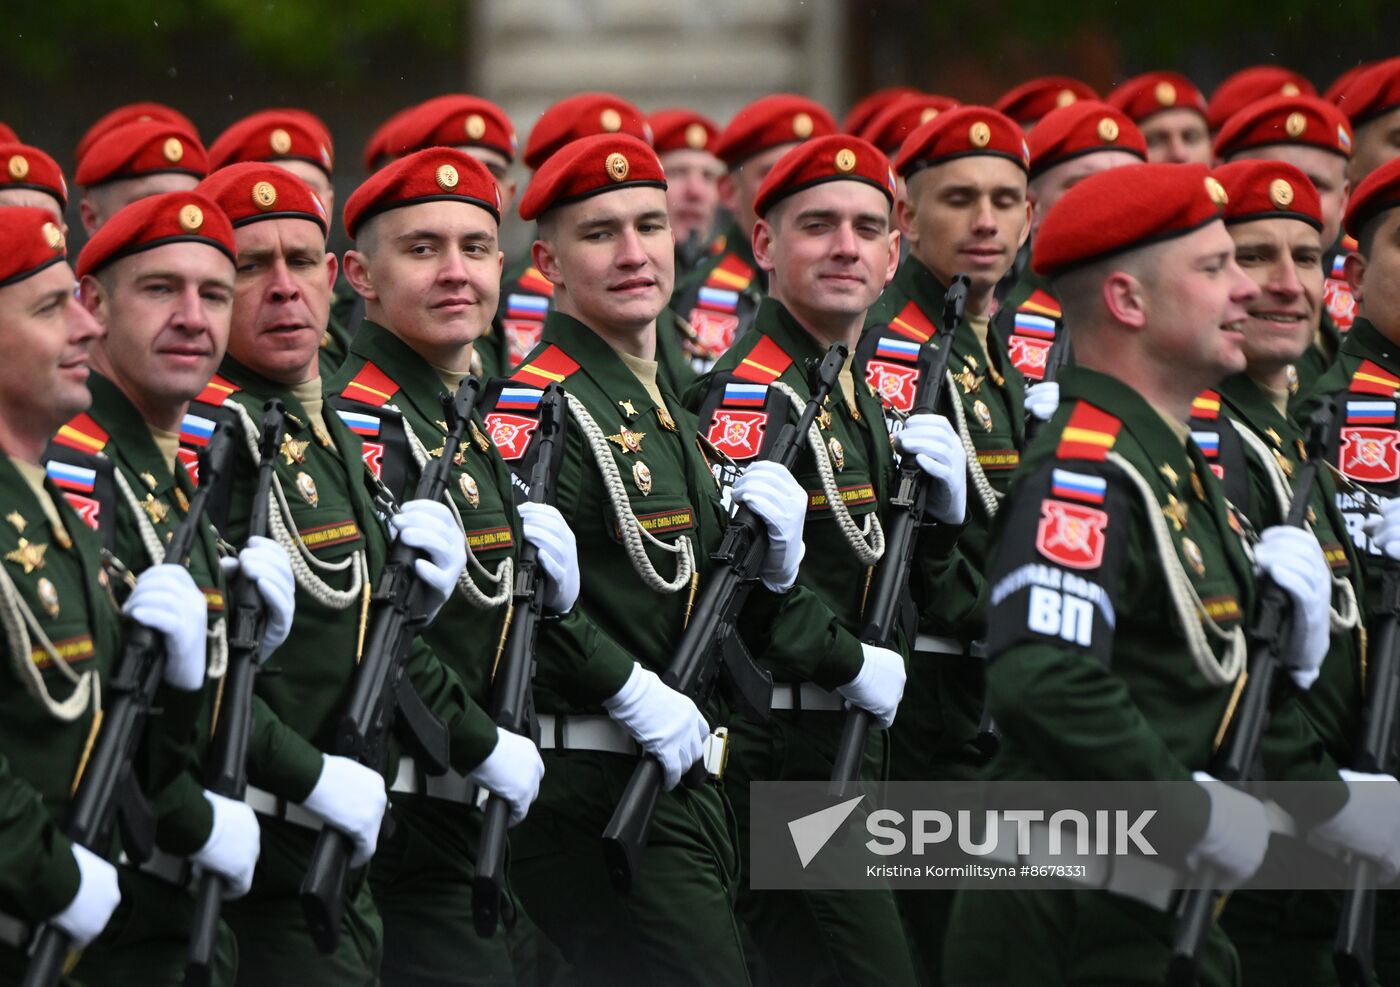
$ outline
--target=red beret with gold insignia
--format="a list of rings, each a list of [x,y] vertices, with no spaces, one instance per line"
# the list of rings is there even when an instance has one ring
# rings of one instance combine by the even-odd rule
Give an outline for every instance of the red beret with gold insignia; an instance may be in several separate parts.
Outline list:
[[[841,132],[859,136],[863,136],[866,127],[893,102],[903,96],[920,95],[920,90],[910,86],[899,85],[882,88],[871,93],[856,102],[850,109],[841,123]]]
[[[712,120],[693,110],[681,108],[673,108],[655,111],[646,118],[651,129],[653,147],[659,154],[671,151],[691,150],[712,151],[719,136],[719,128]]]
[[[80,186],[89,187],[112,181],[166,173],[185,174],[201,180],[208,172],[207,152],[193,133],[177,124],[159,121],[140,121],[122,125],[109,131],[92,143],[78,163],[75,179]]]
[[[1140,75],[1119,84],[1107,95],[1105,102],[1123,112],[1136,123],[1140,124],[1154,114],[1175,109],[1193,110],[1205,118],[1207,103],[1204,95],[1188,78],[1179,73],[1167,71],[1155,71]]]
[[[603,134],[582,138],[571,143],[547,160],[535,174],[520,203],[519,212],[523,219],[532,220],[553,208],[619,189],[634,187],[666,188],[664,170],[653,148],[641,139],[621,134]]]
[[[543,113],[530,133],[523,157],[525,164],[533,170],[540,168],[544,161],[568,143],[584,137],[605,134],[625,134],[650,144],[652,136],[643,114],[634,104],[614,94],[597,92],[577,94],[555,103]]]
[[[897,172],[906,178],[915,172],[953,159],[976,155],[1000,156],[1011,160],[1024,170],[1029,167],[1030,154],[1025,136],[1020,126],[1007,116],[989,107],[970,105],[944,111],[919,126],[905,138],[894,163]]]
[[[220,135],[209,148],[208,155],[211,169],[218,169],[239,162],[263,162],[281,160],[300,160],[315,165],[330,178],[333,165],[333,150],[330,144],[328,130],[312,115],[303,111],[273,109],[255,113],[233,124]]]
[[[80,252],[76,272],[80,277],[97,272],[114,262],[137,253],[169,244],[182,242],[201,243],[218,249],[232,261],[236,259],[236,247],[232,225],[218,204],[207,196],[196,191],[178,191],[146,197],[123,207],[93,235]]]
[[[1276,95],[1293,96],[1317,96],[1316,89],[1309,80],[1295,71],[1278,66],[1262,65],[1240,70],[1224,80],[1211,96],[1207,109],[1208,127],[1216,132],[1236,113],[1255,101]]]
[[[1084,82],[1067,76],[1042,76],[1027,81],[1008,91],[993,104],[994,108],[1008,116],[1024,128],[1033,125],[1050,112],[1082,100],[1098,100],[1098,94]]]
[[[319,226],[323,234],[328,232],[329,225],[324,206],[304,181],[285,169],[266,162],[249,161],[236,163],[214,171],[195,190],[217,202],[235,229],[260,220],[290,218],[309,220]]]
[[[1276,96],[1254,102],[1231,117],[1219,131],[1212,149],[1218,158],[1225,159],[1247,150],[1269,145],[1288,144],[1311,146],[1346,157],[1351,157],[1353,142],[1352,127],[1346,116],[1333,105],[1317,97],[1299,96]]]
[[[1351,193],[1344,218],[1344,230],[1353,237],[1359,238],[1363,227],[1376,215],[1400,205],[1400,157],[1390,161],[1375,170],[1360,183]]]
[[[847,180],[861,182],[879,189],[893,206],[896,185],[893,168],[885,154],[868,141],[845,134],[835,134],[805,142],[782,156],[762,182],[754,201],[754,212],[763,217],[771,207],[786,197],[816,185],[834,181]]]
[[[1074,185],[1048,212],[1033,243],[1032,268],[1046,278],[1133,249],[1185,235],[1221,218],[1229,195],[1204,165],[1159,163],[1131,165],[1099,172]]]
[[[1146,142],[1140,130],[1124,112],[1098,100],[1085,100],[1048,113],[1031,132],[1028,139],[1031,153],[1030,175],[1034,177],[1065,161],[1098,151],[1123,151],[1146,160]]]
[[[1400,106],[1400,56],[1372,65],[1354,78],[1338,97],[1338,107],[1347,114],[1354,127],[1359,127],[1367,122]]]
[[[5,123],[0,122],[0,143],[19,143],[19,138],[15,131]]]
[[[66,259],[66,243],[62,232],[48,211],[34,207],[11,207],[0,210],[0,289],[14,284]]]
[[[712,151],[732,169],[754,156],[775,147],[837,133],[836,121],[823,106],[805,97],[787,94],[775,94],[758,99],[739,110],[721,134]]]
[[[887,104],[884,110],[871,119],[858,135],[890,155],[896,154],[909,134],[942,112],[957,107],[959,102],[949,97],[932,94],[915,93],[902,96]]]
[[[1212,173],[1225,189],[1229,199],[1224,216],[1227,225],[1271,218],[1286,218],[1302,221],[1320,231],[1322,227],[1321,202],[1315,187],[1301,170],[1285,162],[1269,160],[1242,160],[1217,167]]]
[[[67,207],[67,186],[61,169],[55,160],[41,149],[16,142],[0,143],[0,190],[11,189],[28,189],[44,192],[54,197],[62,209]]]
[[[490,101],[466,94],[446,94],[425,101],[396,116],[385,126],[380,150],[391,157],[398,157],[430,147],[480,147],[499,153],[512,163],[519,148],[515,130],[509,118],[500,107]]]
[[[176,124],[198,139],[198,129],[188,117],[167,105],[156,102],[145,101],[125,105],[112,110],[100,118],[87,129],[75,148],[74,159],[80,163],[94,142],[110,131],[128,123],[156,121]]]
[[[464,151],[447,147],[431,147],[406,156],[390,163],[367,179],[350,197],[344,206],[343,219],[348,234],[354,239],[364,221],[389,210],[421,203],[437,201],[456,201],[476,206],[486,211],[499,223],[501,203],[499,186],[485,165]]]

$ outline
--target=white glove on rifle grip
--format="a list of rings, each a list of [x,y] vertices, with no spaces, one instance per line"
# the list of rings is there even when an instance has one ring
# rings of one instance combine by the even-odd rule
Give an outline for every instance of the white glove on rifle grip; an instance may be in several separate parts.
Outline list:
[[[1383,872],[1384,882],[1392,881],[1400,872],[1400,784],[1393,775],[1363,773],[1340,768],[1339,773],[1348,786],[1349,800],[1337,814],[1316,826],[1312,833],[1323,841],[1347,848],[1377,863]]]
[[[79,870],[80,882],[76,894],[66,908],[52,919],[52,923],[62,929],[73,941],[73,946],[80,949],[86,946],[102,932],[121,899],[116,868],[80,844],[74,843],[71,848]]]
[[[931,487],[925,513],[937,521],[948,524],[961,524],[965,517],[967,478],[967,462],[966,451],[958,434],[946,417],[934,414],[918,414],[909,418],[894,439],[902,455],[914,455],[920,468],[936,481]]]
[[[1379,515],[1373,515],[1364,520],[1363,529],[1372,539],[1373,546],[1381,551],[1389,559],[1400,559],[1400,498],[1390,498],[1381,503]]]
[[[664,772],[664,786],[667,791],[674,788],[682,776],[703,754],[705,740],[710,731],[706,721],[690,698],[664,684],[655,673],[636,663],[624,686],[603,704],[613,718],[627,730],[645,750],[660,761]]]
[[[350,866],[357,869],[367,863],[374,853],[388,799],[383,776],[353,760],[340,756],[323,754],[323,768],[315,787],[303,803],[303,807],[349,837],[355,844]]]
[[[526,502],[518,507],[523,536],[536,547],[538,561],[547,578],[544,603],[555,614],[565,614],[572,609],[580,591],[580,577],[575,536],[560,512],[554,506]]]
[[[184,566],[168,563],[151,567],[141,574],[123,609],[129,618],[164,636],[166,647],[166,658],[163,675],[165,682],[172,688],[187,692],[199,689],[206,679],[207,601]]]
[[[1207,829],[1197,844],[1186,856],[1187,865],[1196,870],[1206,861],[1225,873],[1221,885],[1227,890],[1240,886],[1251,878],[1263,862],[1268,846],[1270,829],[1266,810],[1261,802],[1204,772],[1194,771],[1192,776],[1209,794],[1211,809]]]
[[[431,622],[453,591],[466,563],[465,537],[447,507],[440,502],[415,499],[404,503],[400,512],[389,519],[388,524],[394,541],[416,549],[426,556],[414,562],[415,572],[426,586],[425,603],[427,620]]]
[[[904,690],[907,674],[902,656],[893,650],[862,643],[864,659],[860,670],[854,680],[836,689],[851,705],[867,710],[885,729],[892,725]]]
[[[795,583],[805,551],[803,535],[807,506],[807,495],[789,471],[776,462],[760,460],[749,465],[731,488],[731,496],[734,502],[745,505],[763,520],[768,533],[768,545],[760,577],[766,587],[776,593],[786,592]]]
[[[1264,530],[1255,549],[1256,562],[1261,570],[1271,576],[1293,601],[1290,639],[1283,659],[1295,684],[1301,689],[1307,690],[1317,678],[1330,644],[1331,575],[1316,537],[1304,529],[1285,526],[1276,526]]]
[[[203,794],[213,810],[213,824],[210,835],[204,846],[190,858],[196,865],[221,874],[229,884],[224,897],[230,900],[246,894],[252,885],[256,864],[260,854],[260,828],[255,813],[250,806],[206,790]]]
[[[240,571],[252,581],[263,601],[266,620],[263,638],[259,645],[257,660],[261,664],[284,642],[290,633],[295,613],[295,584],[289,557],[283,548],[273,540],[259,536],[252,536],[236,557],[220,558],[220,565],[228,584]]]
[[[506,800],[510,807],[509,826],[514,826],[524,819],[531,805],[538,795],[544,771],[543,762],[537,749],[529,739],[503,729],[498,729],[496,745],[488,756],[467,776],[474,782]]]
[[[1048,421],[1054,414],[1058,407],[1060,398],[1059,385],[1056,381],[1043,381],[1033,385],[1027,389],[1024,401],[1025,408],[1039,421]]]

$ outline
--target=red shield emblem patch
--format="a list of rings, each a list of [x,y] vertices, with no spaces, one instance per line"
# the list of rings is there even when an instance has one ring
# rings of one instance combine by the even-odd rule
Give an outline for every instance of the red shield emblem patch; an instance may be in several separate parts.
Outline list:
[[[199,483],[199,462],[198,451],[181,445],[177,449],[177,461],[183,464],[193,483],[197,487]]]
[[[1008,352],[1011,361],[1027,379],[1038,381],[1043,379],[1048,356],[1052,345],[1051,341],[1031,338],[1013,334],[1008,341]]]
[[[1037,529],[1036,547],[1040,554],[1058,564],[1070,568],[1086,570],[1101,566],[1106,540],[1106,529],[1109,518],[1105,511],[1048,497],[1041,503],[1041,518]]]
[[[382,479],[382,460],[384,452],[384,445],[380,443],[364,441],[362,445],[362,457],[365,464],[377,479]]]
[[[715,412],[707,433],[707,440],[716,448],[731,458],[737,460],[752,459],[760,453],[767,417],[764,412],[720,408]]]
[[[698,307],[690,312],[688,319],[697,337],[690,345],[698,354],[710,359],[716,359],[728,349],[740,324],[738,314],[721,313]]]
[[[100,530],[100,515],[101,505],[98,500],[90,498],[71,492],[66,492],[62,494],[84,523],[94,530]]]
[[[528,448],[532,434],[538,425],[538,420],[523,416],[505,413],[492,413],[484,419],[490,439],[497,447],[506,461],[521,459]]]
[[[1324,302],[1330,315],[1340,332],[1345,333],[1350,329],[1354,320],[1356,305],[1354,297],[1348,284],[1344,280],[1328,277],[1324,284]]]
[[[1367,427],[1356,427],[1341,429],[1342,446],[1340,458],[1342,471],[1347,477],[1362,482],[1375,483],[1392,481],[1400,477],[1400,433],[1390,429]]]
[[[507,342],[510,365],[514,367],[520,364],[528,353],[539,343],[544,322],[532,320],[504,320],[503,324]]]
[[[883,361],[872,360],[867,363],[865,377],[866,381],[874,390],[882,402],[906,414],[913,409],[919,374],[917,368]]]

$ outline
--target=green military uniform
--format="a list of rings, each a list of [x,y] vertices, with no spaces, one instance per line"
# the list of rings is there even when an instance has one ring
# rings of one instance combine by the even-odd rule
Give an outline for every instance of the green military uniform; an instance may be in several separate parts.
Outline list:
[[[1062,332],[1062,309],[1047,279],[1035,274],[1028,266],[1000,303],[994,322],[1007,346],[1009,360],[1022,374],[1028,386],[1043,380],[1048,368],[1063,361],[1061,351],[1068,349],[1068,339]]]
[[[333,733],[355,670],[371,588],[385,561],[388,540],[372,501],[373,477],[364,465],[360,441],[333,413],[314,420],[298,395],[228,358],[205,394],[221,393],[247,416],[244,427],[255,440],[264,402],[275,396],[286,404],[287,418],[275,470],[272,534],[289,550],[297,580],[296,617],[290,635],[270,661],[278,674],[259,676],[248,764],[251,802],[261,809],[262,851],[251,893],[228,906],[227,915],[240,943],[239,983],[255,984],[328,977],[337,983],[375,984],[383,931],[362,872],[351,875],[348,902],[336,953],[322,957],[312,944],[296,897],[317,835],[283,807],[306,799],[319,779],[323,751],[333,749]],[[429,708],[445,721],[451,737],[451,766],[463,774],[478,765],[495,744],[495,725],[467,696],[463,685],[420,640],[411,647],[405,672]],[[245,541],[257,471],[253,452],[242,442],[225,538],[236,545]],[[397,745],[393,743],[381,771],[397,773]],[[309,400],[319,399],[320,391],[308,382],[301,394]],[[275,800],[275,815],[265,812]]]
[[[691,366],[698,372],[708,371],[734,342],[744,336],[753,325],[759,305],[767,293],[767,278],[754,259],[749,237],[732,217],[722,226],[716,242],[724,244],[684,277],[678,276],[669,309],[682,319],[689,332],[682,329]]]
[[[1294,386],[1296,406],[1296,397],[1310,394],[1317,388],[1319,380],[1336,361],[1344,337],[1329,311],[1325,307],[1321,313],[1317,338],[1307,348],[1294,365],[1295,380]]]
[[[850,381],[847,395],[835,390],[819,423],[823,447],[804,450],[793,472],[808,495],[808,520],[804,527],[805,557],[797,580],[836,616],[845,648],[856,647],[874,561],[860,557],[834,516],[833,499],[819,472],[818,458],[829,464],[842,507],[858,525],[889,523],[887,507],[896,479],[896,466],[879,401],[865,382]],[[740,885],[739,909],[766,958],[772,983],[914,983],[914,971],[891,893],[748,891]],[[760,449],[751,438],[760,426],[776,434],[783,421],[753,422],[751,413],[725,408],[725,389],[732,380],[784,386],[794,395],[793,417],[812,396],[805,369],[808,360],[820,360],[825,350],[778,301],[767,299],[761,304],[753,330],[736,343],[688,394],[687,405],[700,412],[701,435],[741,466],[757,457]],[[841,697],[830,692],[826,707],[813,704],[817,692],[774,713],[770,723],[756,723],[740,716],[732,724],[732,754],[725,779],[740,822],[740,857],[748,874],[749,785],[755,781],[814,781],[828,779],[845,718]],[[916,557],[921,564],[941,564],[957,534],[957,527],[930,526]],[[864,778],[882,781],[886,772],[886,732],[875,730],[867,742]],[[775,680],[801,690],[820,675],[820,668],[790,664],[772,668]],[[827,674],[820,690],[847,683]]]
[[[522,913],[517,924],[487,940],[478,937],[471,920],[471,893],[481,816],[471,801],[474,786],[459,777],[451,784],[426,784],[410,766],[411,780],[392,794],[396,826],[392,836],[380,844],[371,866],[371,887],[385,927],[384,974],[389,983],[511,984],[530,978],[531,951],[539,945]],[[511,478],[504,459],[486,437],[484,420],[478,411],[446,488],[473,559],[467,570],[478,593],[459,590],[424,631],[424,637],[482,707],[489,705],[491,671],[506,625],[513,559],[522,541],[519,520],[511,496]],[[374,322],[364,322],[351,345],[350,354],[328,389],[371,455],[367,460],[400,502],[412,497],[422,471],[420,459],[440,451],[445,435],[440,396],[447,391],[443,378],[402,340]],[[406,447],[395,453],[388,432],[405,428]]]

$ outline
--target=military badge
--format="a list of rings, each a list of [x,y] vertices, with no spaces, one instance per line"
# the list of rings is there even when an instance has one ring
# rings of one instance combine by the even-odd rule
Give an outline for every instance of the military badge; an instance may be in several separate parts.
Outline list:
[[[865,379],[881,402],[905,414],[912,412],[919,375],[917,367],[870,359],[866,366]]]
[[[284,459],[284,463],[288,466],[304,462],[306,449],[310,444],[309,440],[293,440],[289,433],[284,433],[284,437],[279,450]]]
[[[845,465],[844,447],[837,437],[834,436],[829,439],[828,446],[831,460],[833,465],[836,470],[843,470]]]
[[[44,567],[44,556],[48,546],[41,543],[32,543],[21,536],[15,549],[4,556],[5,560],[19,565],[24,573],[28,574]]]
[[[768,418],[765,412],[722,408],[716,410],[706,433],[706,439],[712,446],[732,459],[741,461],[757,457],[760,451]]]
[[[1041,503],[1041,517],[1037,528],[1036,547],[1040,554],[1055,563],[1070,568],[1083,570],[1096,569],[1102,564],[1109,516],[1106,512],[1092,507],[1047,497]]]
[[[1182,550],[1188,563],[1198,578],[1205,575],[1206,569],[1202,553],[1198,545],[1188,537],[1182,537]]]
[[[645,436],[646,432],[634,432],[624,427],[619,433],[606,436],[607,440],[615,444],[626,453],[640,454],[642,440]]]
[[[503,458],[508,461],[518,460],[524,456],[528,448],[533,431],[538,427],[538,419],[506,413],[493,413],[486,417],[485,422],[490,439],[500,451]]]
[[[646,464],[640,460],[634,464],[632,472],[634,482],[640,492],[645,496],[651,494],[653,483],[652,475]]]
[[[1365,483],[1390,482],[1400,477],[1400,432],[1391,429],[1364,427],[1354,427],[1341,429],[1342,449],[1340,458],[1342,472],[1351,479]]]
[[[296,478],[296,486],[299,493],[312,507],[318,506],[319,496],[314,479],[308,474],[304,472],[298,472]]]
[[[461,492],[469,507],[474,508],[478,507],[480,502],[480,494],[478,484],[470,474],[462,473],[459,477],[459,485]]]
[[[153,494],[148,493],[140,505],[150,519],[153,524],[162,524],[169,515],[169,507],[162,501],[156,499]]]
[[[51,619],[58,618],[60,611],[60,604],[57,590],[55,586],[49,579],[41,577],[38,581],[36,588],[39,600],[45,611]]]
[[[979,399],[974,402],[973,409],[974,415],[984,431],[991,432],[993,425],[992,418],[989,410],[986,404]]]

